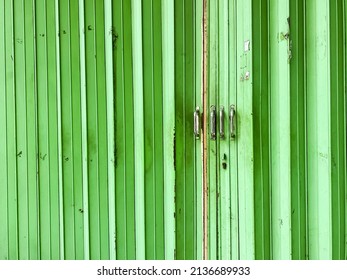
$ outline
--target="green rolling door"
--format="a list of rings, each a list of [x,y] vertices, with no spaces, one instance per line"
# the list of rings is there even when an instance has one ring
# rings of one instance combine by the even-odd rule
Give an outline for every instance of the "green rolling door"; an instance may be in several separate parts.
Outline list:
[[[88,0],[84,1],[2,0],[0,4],[0,60],[3,66],[0,70],[0,126],[3,132],[0,138],[0,220],[3,225],[0,230],[0,259],[189,259],[202,258],[202,223],[201,164],[200,142],[195,142],[190,121],[195,107],[201,103],[201,79],[202,4],[198,1],[183,2],[146,0]]]
[[[121,259],[191,259],[202,258],[202,227],[201,160],[201,144],[194,140],[192,119],[194,108],[201,103],[201,43],[202,5],[197,1],[124,1],[114,1],[113,12],[113,20],[115,28],[114,65],[115,72],[116,160],[116,219],[117,257]]]
[[[209,140],[209,258],[214,259],[347,259],[346,175],[346,2],[337,0],[307,1],[288,0],[226,1],[209,1],[209,62],[208,69],[209,103],[217,108],[217,140]],[[236,137],[230,140],[229,119],[229,107],[235,104],[236,112]],[[221,124],[219,112],[221,106],[227,108],[224,112],[225,138],[221,137],[219,131]]]
[[[0,0],[0,102],[0,244],[0,259],[327,259],[347,259],[347,153],[346,149],[347,111],[346,28],[347,2],[343,0],[217,0],[99,0]]]

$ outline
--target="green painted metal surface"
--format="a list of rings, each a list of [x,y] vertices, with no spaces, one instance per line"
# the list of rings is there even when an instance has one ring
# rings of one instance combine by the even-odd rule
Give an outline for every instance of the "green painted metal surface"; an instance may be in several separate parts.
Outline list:
[[[197,106],[202,108],[202,29],[203,4],[201,0],[194,0],[192,1],[174,1],[174,8],[175,22],[180,23],[175,26],[175,30],[167,31],[174,33],[175,38],[174,51],[175,65],[174,69],[175,73],[174,81],[175,93],[175,100],[170,103],[175,103],[175,157],[174,161],[176,173],[175,191],[176,209],[176,244],[177,248],[176,255],[177,259],[202,259],[203,222],[202,215],[202,151],[201,140],[195,140],[193,133],[193,112]],[[169,145],[166,149],[173,149]]]
[[[250,1],[209,1],[209,61],[208,70],[209,100],[210,106],[215,105],[219,116],[221,106],[224,106],[224,126],[225,136],[221,137],[219,131],[221,123],[218,115],[218,122],[217,140],[209,140],[209,156],[210,162],[209,169],[210,173],[209,180],[209,259],[250,259],[254,258],[254,224],[248,221],[253,221],[254,212],[253,193],[254,189],[253,174],[253,137],[252,98],[253,94],[252,75],[246,79],[247,72],[252,72],[252,50],[244,52],[244,42],[251,39],[251,25],[252,21],[249,15],[250,7]],[[237,114],[235,127],[237,132],[235,139],[231,140],[230,129],[229,112],[231,104],[235,106]]]
[[[195,106],[201,106],[202,56],[202,3],[198,1],[107,0],[53,1],[41,0],[31,1],[5,0],[0,2],[0,62],[5,66],[0,68],[0,124],[3,132],[0,138],[0,220],[3,225],[0,230],[0,259],[202,259],[202,240],[201,145],[193,139],[191,119]]]
[[[347,254],[346,135],[346,1],[305,1],[291,0],[281,1],[248,1],[209,1],[209,102],[217,107],[235,104],[237,113],[236,140],[230,140],[226,130],[226,138],[209,141],[209,259],[347,259]],[[249,78],[244,76],[249,71]]]
[[[207,73],[203,69],[203,1],[145,0],[54,0],[1,0],[0,5],[0,63],[0,113],[0,205],[0,259],[203,259],[203,236],[208,235],[208,259],[347,259],[347,236],[346,65],[346,19],[347,4],[345,0],[243,0],[207,1]],[[193,114],[197,105],[201,110],[201,128],[207,123],[207,151],[205,155],[201,139],[195,139]],[[236,137],[231,139],[229,114],[231,104],[236,108]],[[207,183],[207,233],[203,229],[203,186]],[[216,139],[211,139],[211,105],[216,107]],[[224,138],[220,133],[222,127],[219,113],[223,106]],[[207,74],[207,94],[203,96],[203,77]],[[204,183],[203,162],[207,162],[207,182]],[[208,110],[204,113],[202,107],[206,101]]]

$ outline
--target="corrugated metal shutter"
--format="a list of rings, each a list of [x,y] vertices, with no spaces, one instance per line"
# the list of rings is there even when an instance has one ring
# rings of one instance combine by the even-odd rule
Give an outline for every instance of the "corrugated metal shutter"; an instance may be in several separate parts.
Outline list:
[[[347,259],[346,173],[346,1],[311,0],[249,1],[209,1],[209,8],[209,75],[210,103],[225,105],[235,102],[237,111],[237,138],[226,145],[224,140],[210,141],[210,180],[209,257],[221,259]],[[251,74],[248,80],[244,78],[247,71]],[[230,167],[223,171],[223,162]],[[244,44],[249,40],[250,50]]]
[[[202,258],[201,189],[196,188],[201,182],[200,143],[195,143],[188,120],[201,97],[201,41],[202,5],[197,1],[178,2],[170,1],[105,0],[55,1],[38,0],[20,1],[5,0],[0,3],[0,60],[6,66],[0,68],[0,126],[3,132],[0,138],[0,219],[3,225],[0,230],[0,259],[147,259]]]
[[[347,259],[346,182],[346,0],[284,0],[208,1],[208,92],[203,97],[202,33],[203,1],[107,0],[61,1],[33,0],[23,1],[5,0],[0,3],[0,60],[3,64],[0,73],[0,173],[0,259],[202,259],[203,245],[207,246],[209,259]],[[193,111],[205,104],[216,105],[217,114],[224,105],[225,139],[209,140],[207,159],[200,158],[205,147],[193,135]],[[228,115],[231,104],[237,106],[236,140],[230,140]],[[203,216],[203,192],[208,191],[208,216]],[[209,108],[202,114],[205,126],[210,114]],[[203,170],[208,167],[208,182],[203,181]],[[208,232],[203,232],[203,222],[208,218]],[[206,233],[208,243],[202,243]]]
[[[176,259],[189,259],[202,258],[202,211],[200,142],[194,142],[192,120],[195,103],[199,104],[201,97],[201,43],[202,5],[197,1],[154,1],[117,1],[114,10],[115,42],[116,130],[116,179],[117,205],[117,253],[120,258]]]

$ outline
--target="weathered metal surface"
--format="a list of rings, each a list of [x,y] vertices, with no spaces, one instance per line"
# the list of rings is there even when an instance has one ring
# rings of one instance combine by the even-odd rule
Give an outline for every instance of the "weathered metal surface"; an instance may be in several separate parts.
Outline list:
[[[235,104],[237,120],[235,142],[219,138],[216,142],[209,142],[210,173],[209,178],[209,259],[346,259],[346,224],[346,84],[346,1],[299,1],[295,0],[265,1],[209,1],[209,92],[210,104],[225,106]]]
[[[5,67],[0,67],[0,219],[0,259],[338,259],[347,259],[346,154],[346,0],[285,0],[205,1],[105,0],[54,1],[40,0],[5,0],[0,3],[0,60]],[[199,126],[194,112],[198,106],[200,115]],[[215,110],[210,120],[210,106]]]
[[[195,141],[191,116],[196,106],[201,106],[202,56],[202,4],[198,1],[183,2],[146,0],[123,0],[49,1],[45,0],[27,1],[8,0],[0,2],[0,59],[4,66],[0,70],[0,122],[2,131],[0,153],[0,219],[3,225],[0,230],[0,259],[187,259],[202,258],[202,209],[201,170],[202,166],[200,141]]]

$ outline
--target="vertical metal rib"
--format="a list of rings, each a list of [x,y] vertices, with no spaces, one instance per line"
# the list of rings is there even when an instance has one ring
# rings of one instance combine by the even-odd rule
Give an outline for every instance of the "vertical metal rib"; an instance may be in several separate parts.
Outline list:
[[[85,40],[85,35],[84,0],[79,0],[79,35],[80,43],[79,47],[80,65],[80,78],[81,112],[82,146],[82,173],[83,207],[84,213],[83,224],[84,246],[84,259],[90,259],[89,241],[89,215],[90,217],[88,199],[89,195],[88,188],[88,153],[87,118],[87,107],[86,84],[86,71]]]
[[[331,85],[330,76],[330,45],[329,40],[330,36],[329,27],[329,0],[318,1],[308,0],[307,5],[307,91],[307,127],[308,141],[307,145],[308,151],[308,213],[309,259],[330,259],[332,256],[332,236],[331,189],[332,185],[331,176],[331,154],[330,123],[331,119],[330,100]]]
[[[132,24],[133,30],[132,34],[133,46],[133,80],[134,102],[134,130],[135,136],[134,140],[135,164],[135,214],[136,236],[136,259],[145,259],[145,227],[144,188],[144,125],[143,121],[144,117],[143,88],[143,70],[142,47],[142,1],[132,0]]]
[[[58,123],[58,161],[59,169],[58,167],[59,173],[59,207],[60,241],[60,259],[65,259],[64,229],[64,214],[63,191],[63,178],[62,174],[63,170],[62,165],[62,141],[61,136],[62,138],[62,126],[61,119],[62,121],[61,106],[61,90],[60,67],[60,54],[59,21],[59,0],[55,0],[55,10],[56,44],[56,72],[57,78],[56,76],[57,86],[57,107],[58,115],[57,113]]]
[[[271,163],[271,171],[272,201],[271,203],[272,211],[273,258],[277,259],[291,259],[291,192],[290,137],[290,79],[288,49],[290,45],[290,32],[288,19],[289,17],[289,1],[284,1],[280,4],[275,1],[270,1],[269,5],[270,9],[270,33],[270,74],[271,80],[270,85],[271,115],[270,119],[271,123],[271,148],[272,154]]]
[[[108,217],[109,223],[109,237],[110,259],[116,259],[116,244],[115,240],[116,236],[116,227],[115,204],[115,155],[114,151],[115,147],[114,130],[114,100],[113,77],[113,38],[112,15],[112,0],[105,0],[104,4],[105,22],[105,49],[106,71],[106,84],[107,106],[107,146],[108,186],[108,204],[109,213]]]
[[[164,136],[163,140],[164,160],[164,199],[165,211],[164,215],[165,245],[165,259],[175,259],[175,222],[174,218],[175,206],[174,200],[175,194],[175,181],[174,158],[174,154],[173,152],[175,127],[174,129],[175,115],[174,80],[174,1],[172,0],[162,1],[162,36],[163,58],[163,128]]]

